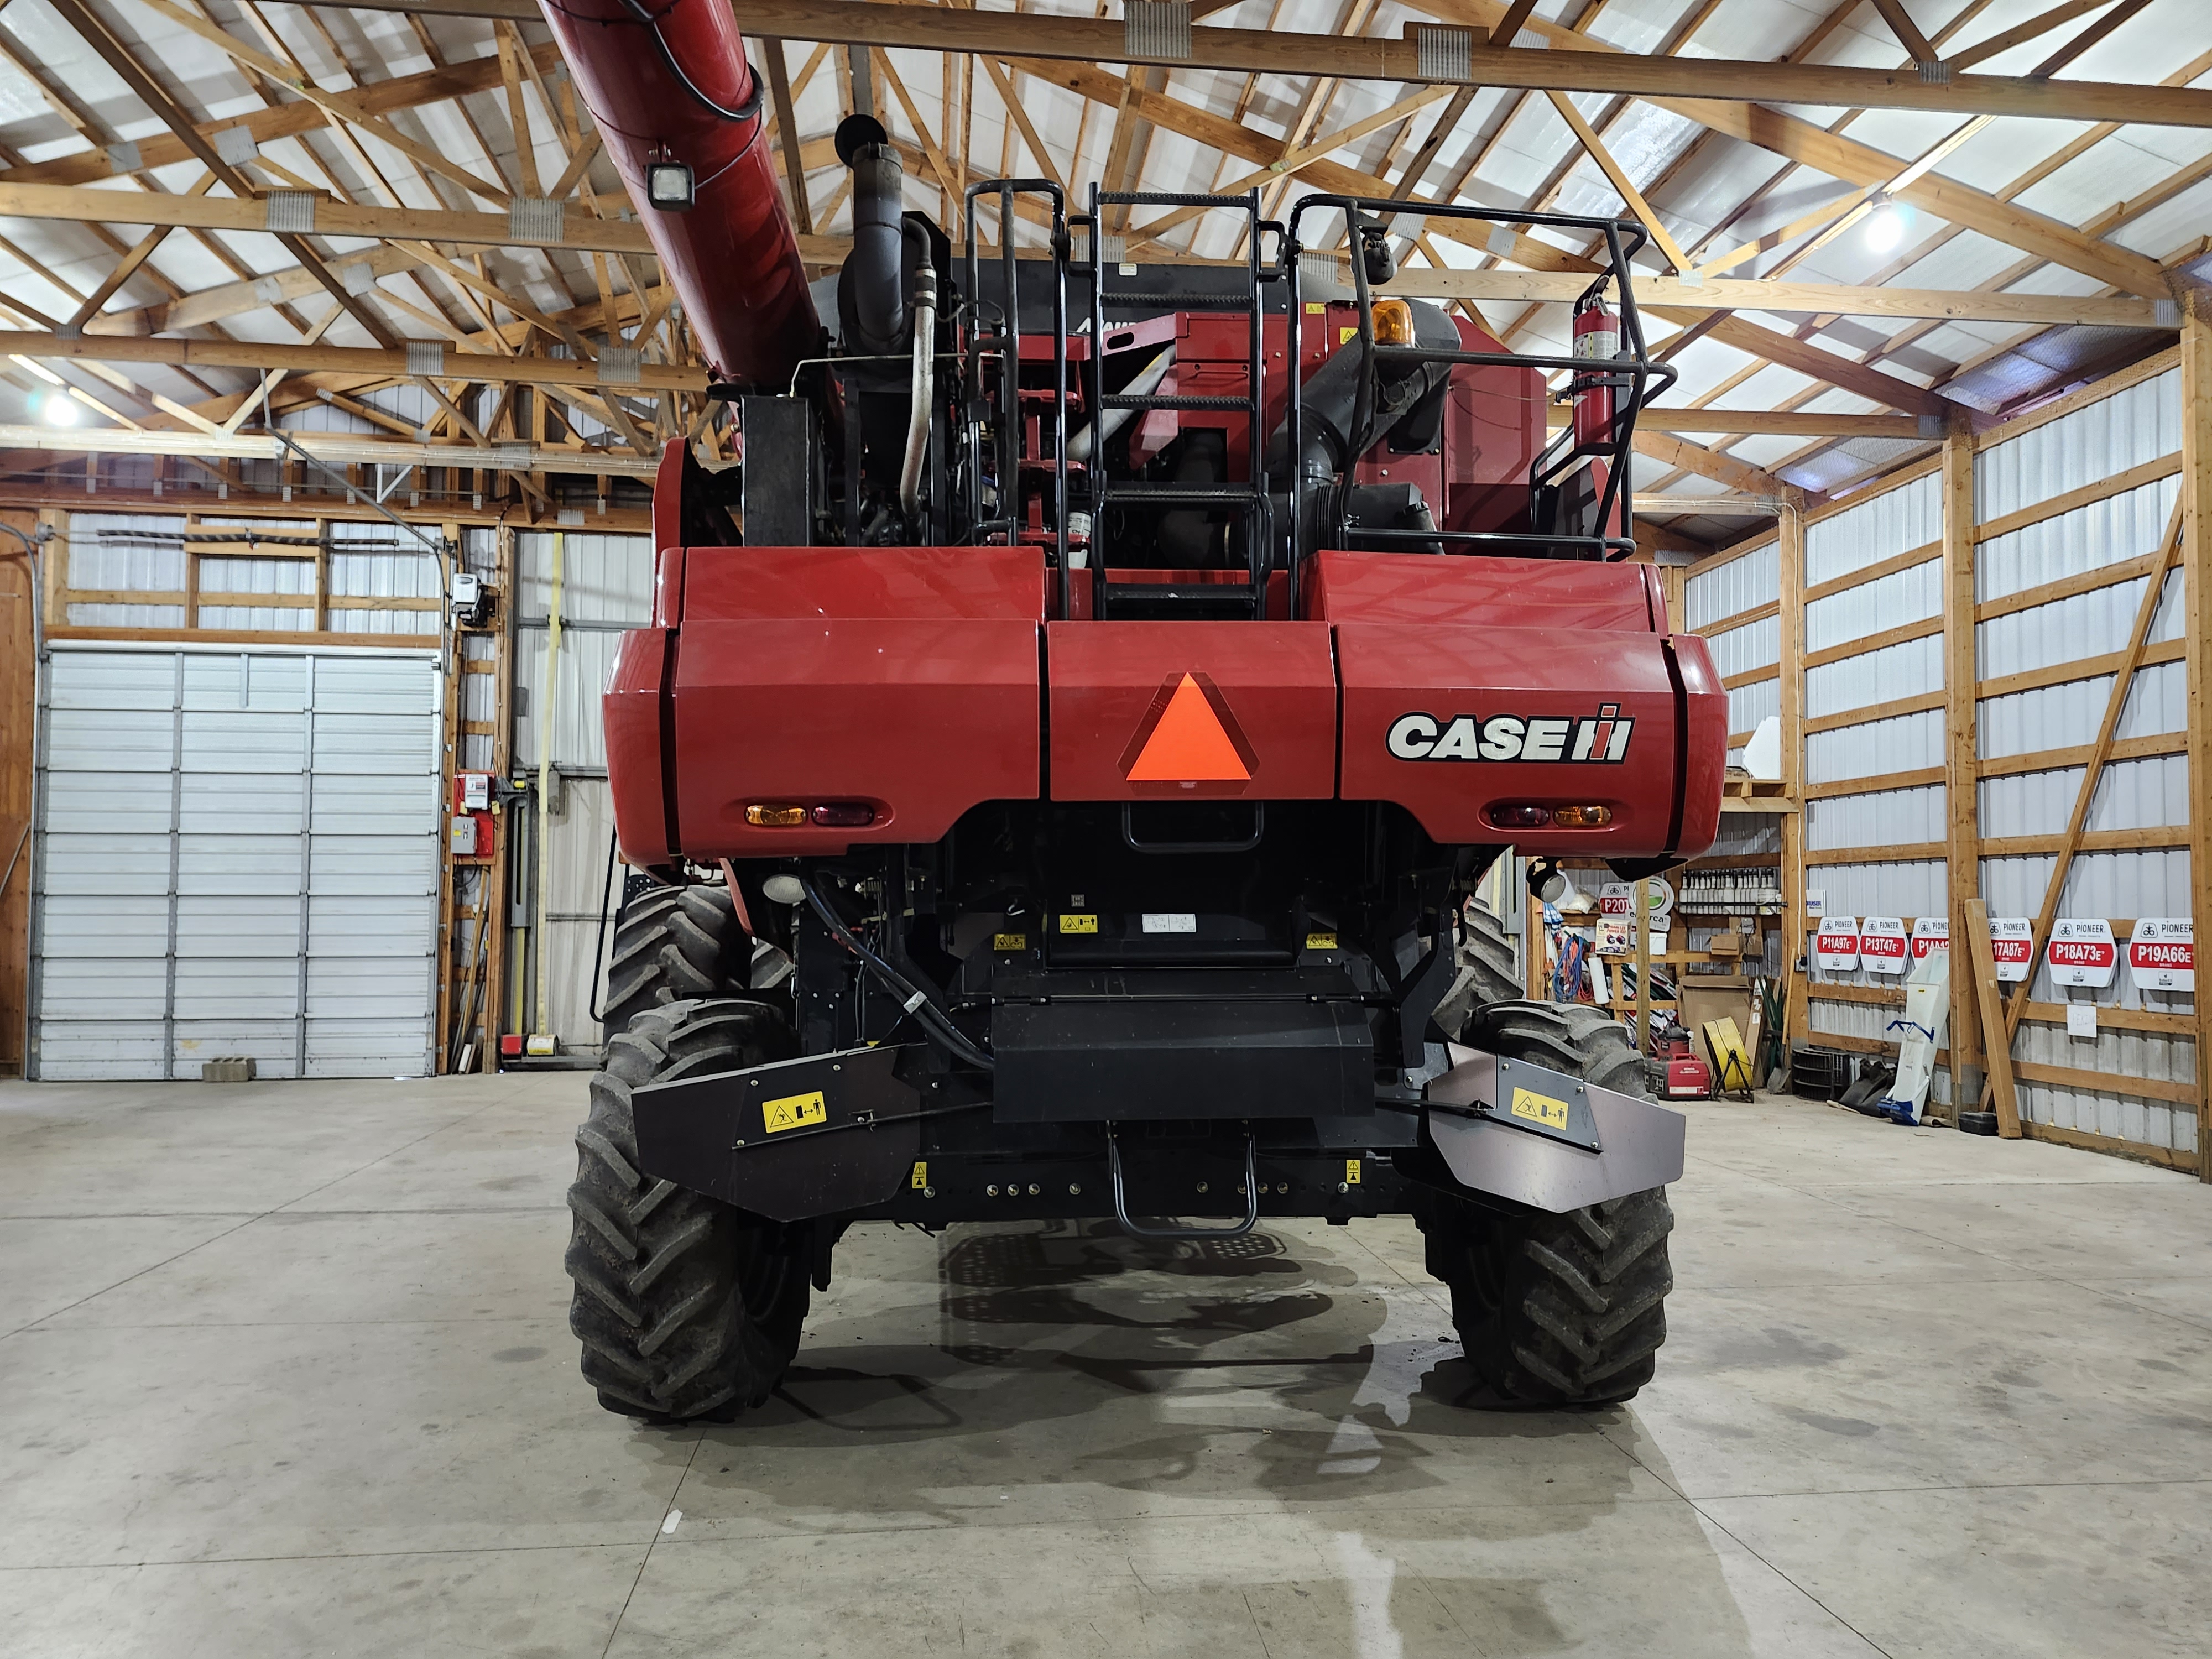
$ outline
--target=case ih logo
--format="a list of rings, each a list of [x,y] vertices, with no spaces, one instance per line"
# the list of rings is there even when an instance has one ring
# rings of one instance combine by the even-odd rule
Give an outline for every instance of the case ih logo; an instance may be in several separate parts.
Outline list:
[[[1444,720],[1426,713],[1413,712],[1400,716],[1390,726],[1386,741],[1390,754],[1401,760],[1616,763],[1625,760],[1634,724],[1633,718],[1621,718],[1618,703],[1603,703],[1595,717],[1528,717],[1499,714],[1486,718],[1463,714]]]

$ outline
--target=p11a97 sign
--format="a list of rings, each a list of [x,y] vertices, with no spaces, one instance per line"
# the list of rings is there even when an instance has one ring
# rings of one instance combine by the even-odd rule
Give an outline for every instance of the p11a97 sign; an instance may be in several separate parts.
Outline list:
[[[2191,918],[2139,918],[2127,950],[2130,977],[2137,991],[2194,992],[2193,951],[2193,923]]]

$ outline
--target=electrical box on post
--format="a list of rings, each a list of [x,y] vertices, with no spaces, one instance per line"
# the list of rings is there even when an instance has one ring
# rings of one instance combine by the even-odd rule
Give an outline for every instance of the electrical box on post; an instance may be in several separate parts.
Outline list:
[[[492,854],[495,836],[491,775],[481,772],[460,772],[454,775],[448,850],[450,857],[487,859]]]

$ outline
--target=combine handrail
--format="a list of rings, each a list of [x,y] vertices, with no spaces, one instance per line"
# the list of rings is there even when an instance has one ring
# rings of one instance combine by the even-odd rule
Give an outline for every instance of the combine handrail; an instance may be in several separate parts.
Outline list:
[[[1607,260],[1577,301],[1616,289],[1622,346],[1603,380],[1629,393],[1612,418],[1607,481],[1596,520],[1601,530],[1620,502],[1625,529],[1633,532],[1632,458],[1635,420],[1656,380],[1662,392],[1676,382],[1678,370],[1650,359],[1632,285],[1629,261],[1650,240],[1644,226],[1632,220],[1318,193],[1304,198],[1291,213],[1280,250],[1287,295],[1289,377],[1285,461],[1291,503],[1288,551],[1293,615],[1297,615],[1304,419],[1299,356],[1303,345],[1299,222],[1310,211],[1341,211],[1346,218],[1361,352],[1361,377],[1355,410],[1352,461],[1364,450],[1358,443],[1371,422],[1376,366],[1382,362],[1560,369],[1587,375],[1597,360],[1513,353],[1443,350],[1420,346],[1379,346],[1375,341],[1371,291],[1359,242],[1362,219],[1408,214],[1595,232],[1603,239]],[[1425,542],[1501,543],[1526,547],[1588,549],[1602,559],[1624,557],[1634,551],[1633,534],[1569,537],[1534,532],[1454,531],[1361,529],[1365,538]],[[1340,540],[1349,535],[1340,490],[1337,531]],[[1542,469],[1555,446],[1547,443],[1535,465]]]
[[[1002,358],[997,444],[1000,518],[977,520],[968,532],[975,538],[1003,526],[1010,546],[1020,532],[1019,439],[1020,311],[1018,263],[1013,235],[1013,198],[1018,194],[1042,194],[1051,202],[1054,264],[1054,556],[1059,616],[1068,615],[1070,597],[1066,442],[1067,363],[1066,272],[1067,219],[1064,191],[1052,179],[1027,178],[981,180],[968,187],[963,203],[969,320],[968,375],[972,507],[980,514],[981,505],[980,423],[974,415],[982,400],[981,269],[976,204],[986,193],[998,198],[1003,294],[1000,328],[992,338]]]

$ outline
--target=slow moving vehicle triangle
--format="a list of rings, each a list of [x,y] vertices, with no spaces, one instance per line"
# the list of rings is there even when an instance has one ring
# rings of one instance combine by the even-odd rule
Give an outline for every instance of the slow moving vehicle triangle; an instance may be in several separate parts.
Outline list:
[[[1183,672],[1125,774],[1130,782],[1176,782],[1248,781],[1252,775],[1249,767],[1205,690],[1190,672]]]

